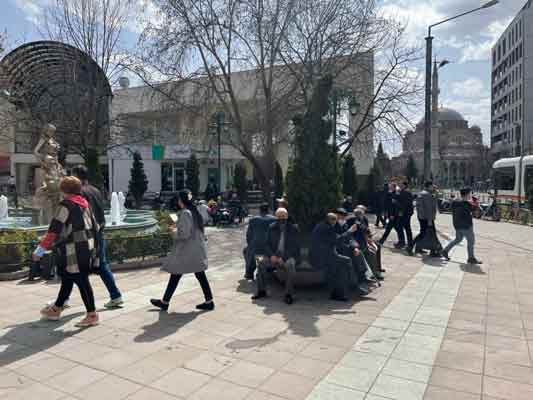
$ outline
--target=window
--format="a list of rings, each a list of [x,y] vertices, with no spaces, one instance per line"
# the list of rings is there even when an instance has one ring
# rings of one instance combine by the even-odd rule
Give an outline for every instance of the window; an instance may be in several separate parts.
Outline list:
[[[533,185],[533,165],[526,165],[524,175],[524,188],[527,194],[529,192],[529,188]]]
[[[494,177],[496,188],[499,190],[514,190],[516,177],[516,171],[515,167],[504,167],[500,168],[496,168],[494,172]]]

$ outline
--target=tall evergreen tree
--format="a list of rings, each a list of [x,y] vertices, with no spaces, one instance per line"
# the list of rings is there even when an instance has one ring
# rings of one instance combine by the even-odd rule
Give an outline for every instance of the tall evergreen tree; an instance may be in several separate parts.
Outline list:
[[[355,165],[353,155],[349,154],[343,159],[342,178],[342,187],[344,195],[349,195],[355,198],[357,195],[357,188],[358,190],[357,181],[357,177]]]
[[[388,155],[384,152],[382,142],[380,142],[376,153],[376,157],[374,163],[374,164],[378,166],[380,170],[383,177],[385,178],[389,178],[392,174],[391,160],[390,159]]]
[[[418,169],[416,165],[416,163],[412,154],[410,155],[409,155],[406,167],[404,173],[410,182],[416,182],[418,175]]]
[[[242,202],[245,202],[247,197],[247,186],[246,173],[246,169],[243,163],[239,162],[239,163],[235,165],[234,172],[234,185],[239,197]]]
[[[305,115],[295,117],[293,121],[295,129],[295,156],[291,169],[290,179],[287,186],[290,211],[302,230],[309,233],[315,225],[324,218],[325,214],[338,206],[340,198],[340,186],[336,165],[337,161],[329,141],[332,130],[331,121],[323,119],[329,112],[329,97],[332,86],[332,77],[326,76],[319,81],[313,92],[309,108]]]
[[[284,192],[284,186],[283,171],[281,166],[278,161],[275,164],[274,185],[275,198],[280,198],[283,196]]]
[[[186,166],[186,172],[187,176],[186,181],[186,186],[192,193],[195,198],[197,197],[200,189],[199,166],[198,160],[194,152],[187,161]]]
[[[144,170],[144,166],[141,155],[138,151],[133,154],[133,164],[131,170],[131,177],[129,183],[129,192],[133,195],[135,202],[135,206],[140,209],[143,197],[147,190],[148,186],[148,181]]]

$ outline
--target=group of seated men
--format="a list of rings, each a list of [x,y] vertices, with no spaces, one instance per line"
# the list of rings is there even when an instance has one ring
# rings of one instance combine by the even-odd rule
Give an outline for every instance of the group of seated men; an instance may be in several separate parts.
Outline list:
[[[369,294],[369,285],[373,280],[368,279],[367,274],[378,280],[382,280],[381,246],[373,241],[368,220],[365,214],[366,210],[365,206],[357,206],[351,216],[343,207],[327,215],[324,221],[317,224],[312,233],[309,255],[309,261],[314,269],[322,271],[327,281],[331,300],[348,301],[350,288],[354,287],[360,296]],[[246,238],[247,246],[244,251],[246,269],[245,278],[252,281],[256,270],[257,293],[251,298],[256,300],[267,296],[267,272],[277,269],[284,271],[286,276],[284,300],[288,305],[294,302],[294,278],[297,266],[301,261],[301,248],[298,227],[289,216],[286,208],[281,207],[276,210],[275,216],[269,215],[269,206],[265,204],[260,207],[260,215],[250,219]],[[260,260],[257,266],[256,259]]]

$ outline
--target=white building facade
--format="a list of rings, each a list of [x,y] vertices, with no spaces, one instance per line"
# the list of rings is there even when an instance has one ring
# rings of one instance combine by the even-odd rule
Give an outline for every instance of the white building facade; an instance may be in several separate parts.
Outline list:
[[[496,158],[515,156],[522,154],[533,154],[533,0],[528,0],[524,6],[509,25],[492,48],[491,139],[491,153]]]

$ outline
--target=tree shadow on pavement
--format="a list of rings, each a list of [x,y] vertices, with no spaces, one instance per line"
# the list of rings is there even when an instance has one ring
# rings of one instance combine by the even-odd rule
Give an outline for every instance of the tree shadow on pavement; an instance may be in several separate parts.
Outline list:
[[[367,297],[359,297],[351,292],[347,302],[329,301],[329,293],[323,285],[302,287],[296,286],[295,300],[294,304],[288,305],[283,301],[284,293],[283,285],[279,283],[275,278],[270,280],[275,281],[269,283],[269,296],[265,298],[252,302],[260,307],[265,315],[280,317],[288,324],[288,328],[284,334],[289,333],[303,337],[317,337],[321,334],[317,325],[321,317],[328,317],[346,315],[356,315],[354,307],[357,303],[365,301],[376,301],[371,295]],[[252,281],[241,280],[236,290],[242,293],[246,293],[252,295],[256,290],[256,283]],[[269,338],[267,337],[256,340],[275,340],[281,336],[277,334]]]

